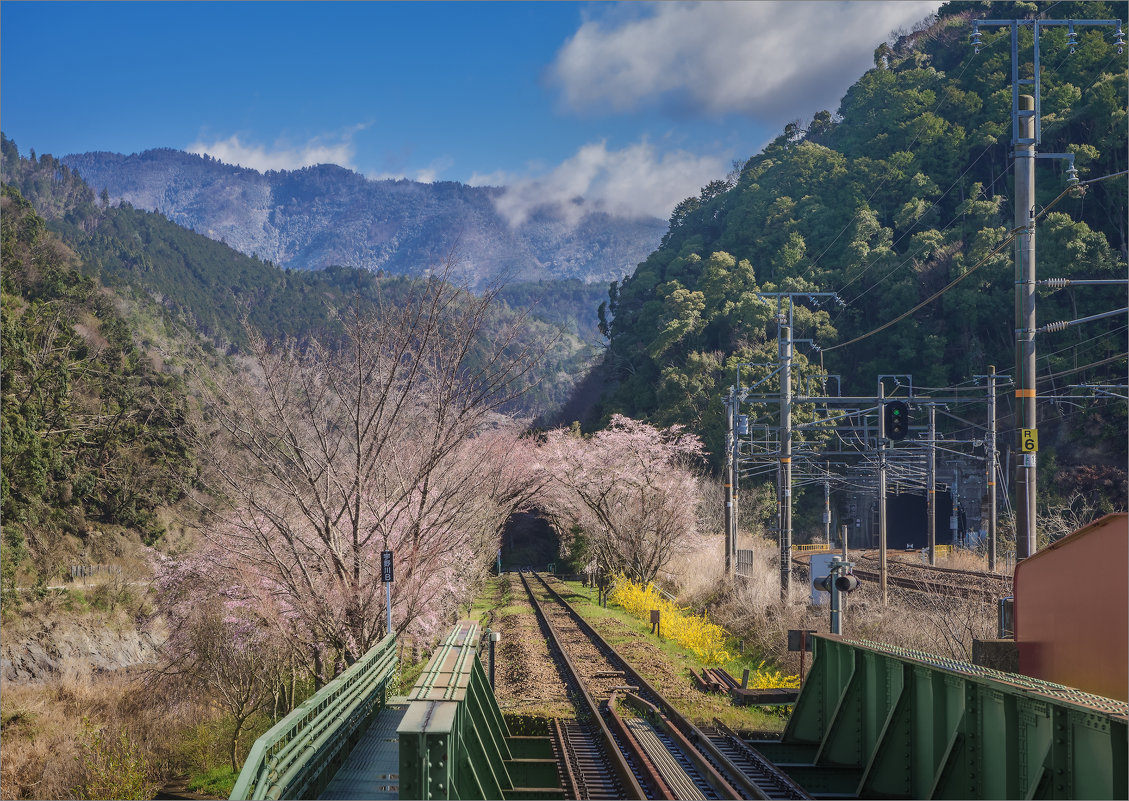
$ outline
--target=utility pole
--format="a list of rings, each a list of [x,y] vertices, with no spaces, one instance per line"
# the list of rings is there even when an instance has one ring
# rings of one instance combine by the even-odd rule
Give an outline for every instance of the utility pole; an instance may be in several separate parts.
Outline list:
[[[831,522],[830,499],[830,469],[828,465],[828,474],[824,481],[824,507],[823,518],[825,533],[825,541],[829,550],[831,547]]]
[[[729,549],[732,556],[733,569],[736,570],[738,533],[739,527],[739,487],[740,465],[739,442],[740,431],[738,425],[741,395],[740,380],[738,376],[738,383],[732,398],[730,428],[733,432],[731,462],[731,474],[729,478],[731,486],[732,508],[729,533]]]
[[[1015,195],[1014,227],[1021,230],[1015,241],[1016,329],[1016,388],[1017,442],[1022,442],[1023,431],[1037,429],[1036,413],[1035,284],[1034,186],[1035,98],[1029,94],[1019,97],[1019,136],[1014,145]],[[1016,452],[1016,492],[1017,560],[1031,556],[1036,551],[1036,452],[1027,453],[1019,446]]]
[[[884,607],[888,602],[887,575],[887,522],[886,495],[887,473],[885,438],[885,430],[884,387],[880,378],[878,388],[878,426],[877,449],[879,468],[878,495],[879,559],[880,586],[881,600]]]
[[[989,365],[988,382],[988,414],[986,444],[986,485],[989,497],[988,526],[987,530],[989,571],[996,572],[997,536],[997,504],[996,481],[997,460],[996,441],[996,393],[995,388],[996,374],[995,365]]]
[[[780,445],[780,474],[781,478],[780,513],[780,596],[782,602],[787,602],[789,597],[792,529],[791,487],[792,483],[791,447],[792,442],[791,399],[792,328],[788,325],[782,325],[780,330],[781,336],[779,350],[782,364],[781,377],[780,418],[781,422]]]
[[[927,469],[927,521],[929,560],[931,566],[936,566],[936,467],[935,463],[936,445],[935,404],[929,403],[929,435]]]
[[[726,437],[726,465],[724,477],[725,508],[724,512],[725,542],[724,569],[727,578],[734,576],[734,556],[732,548],[733,489],[732,485],[734,454],[734,423],[733,406],[735,394],[732,386],[724,403],[726,411],[727,432]]]
[[[1036,450],[1024,450],[1024,441],[1036,442],[1035,337],[1035,294],[1034,166],[1036,158],[1064,159],[1069,162],[1068,183],[1077,184],[1074,155],[1069,153],[1035,153],[1041,139],[1041,92],[1040,39],[1042,30],[1049,27],[1068,27],[1067,43],[1072,55],[1078,43],[1075,26],[1116,26],[1115,39],[1119,54],[1123,51],[1124,41],[1120,20],[1068,19],[973,20],[972,44],[978,54],[982,43],[981,27],[1001,27],[1010,29],[1012,110],[1012,140],[1015,175],[1015,205],[1014,228],[1020,231],[1015,243],[1016,325],[1016,385],[1017,417],[1015,473],[1017,560],[1031,556],[1037,548],[1036,527]],[[1021,79],[1019,67],[1019,29],[1029,27],[1032,31],[1032,78]],[[1032,94],[1020,94],[1020,86],[1028,87]]]

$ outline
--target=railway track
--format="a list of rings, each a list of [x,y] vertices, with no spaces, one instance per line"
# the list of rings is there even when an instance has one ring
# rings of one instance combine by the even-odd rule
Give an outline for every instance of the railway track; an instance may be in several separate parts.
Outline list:
[[[1012,579],[1010,575],[928,565],[928,564],[896,558],[888,560],[888,567],[898,575],[899,586],[961,597],[971,594],[981,595],[992,600],[1012,594]],[[860,555],[860,562],[868,562],[868,567],[864,571],[873,573],[874,581],[878,581],[878,551],[863,551]]]
[[[1012,580],[1008,575],[933,566],[911,562],[896,558],[887,558],[887,585],[917,592],[955,597],[977,596],[991,601],[1011,594]],[[856,562],[853,574],[861,580],[878,584],[880,580],[878,551],[862,551],[852,555]],[[805,571],[810,570],[810,554],[802,554],[793,558],[794,563],[801,566]]]
[[[521,578],[537,616],[543,620],[552,647],[561,654],[576,685],[575,697],[584,699],[584,707],[577,716],[604,731],[598,742],[608,752],[599,758],[589,749],[587,760],[569,763],[563,770],[571,798],[606,797],[586,794],[588,785],[597,786],[610,769],[620,774],[625,794],[617,797],[689,799],[736,798],[808,798],[804,791],[730,730],[721,725],[699,729],[684,718],[597,633],[541,576],[532,573],[533,583],[522,573]]]
[[[644,766],[624,753],[604,719],[598,704],[579,677],[578,670],[549,617],[537,601],[524,572],[518,574],[550,646],[550,652],[555,652],[564,670],[570,700],[575,708],[575,721],[553,721],[552,736],[561,769],[561,778],[566,797],[580,799],[648,798],[639,781],[645,779]]]

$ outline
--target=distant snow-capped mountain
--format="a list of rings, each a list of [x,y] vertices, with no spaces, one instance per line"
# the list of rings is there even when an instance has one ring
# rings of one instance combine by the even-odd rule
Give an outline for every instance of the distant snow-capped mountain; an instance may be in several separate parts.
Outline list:
[[[478,286],[494,280],[580,279],[589,282],[614,280],[628,274],[658,246],[667,224],[658,218],[626,220],[599,213],[586,215],[574,226],[547,206],[513,228],[494,206],[503,189],[495,187],[474,187],[455,182],[421,183],[405,180],[373,180],[336,165],[320,165],[295,171],[260,172],[223,163],[212,158],[170,149],[159,149],[128,156],[104,152],[65,156],[62,161],[81,175],[97,194],[106,188],[111,200],[123,200],[138,208],[159,211],[173,221],[246,253],[288,268],[317,269],[339,264],[398,274],[423,274],[453,254],[458,259],[458,277]]]

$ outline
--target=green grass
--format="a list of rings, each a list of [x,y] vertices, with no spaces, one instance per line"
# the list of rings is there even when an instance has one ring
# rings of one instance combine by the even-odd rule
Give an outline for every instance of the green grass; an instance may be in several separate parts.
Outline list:
[[[500,577],[490,577],[486,582],[484,589],[474,600],[468,614],[469,619],[476,621],[485,628],[493,617],[498,606],[502,591],[506,584]]]
[[[87,613],[91,611],[91,604],[84,591],[76,589],[63,589],[62,607],[64,611],[74,613]]]
[[[217,798],[228,798],[239,775],[231,769],[230,765],[224,765],[190,777],[186,785],[188,790]]]
[[[567,590],[560,593],[584,618],[590,621],[610,644],[615,647],[638,641],[641,635],[650,644],[662,652],[688,686],[692,683],[689,672],[690,667],[696,670],[715,666],[702,664],[692,652],[673,641],[651,635],[650,624],[639,620],[620,607],[610,604],[606,609],[596,605],[596,589],[582,587],[579,582],[563,582]],[[686,717],[696,724],[710,725],[715,717],[735,729],[757,731],[779,731],[783,729],[789,707],[735,707],[726,696],[703,693],[693,689],[690,703],[668,695],[667,700]],[[744,668],[755,670],[764,657],[750,653],[740,656],[723,667],[739,679]],[[645,664],[633,664],[633,668],[654,685],[660,675]]]
[[[398,682],[394,676],[391,695],[405,695],[409,694],[430,660],[430,656],[425,656],[416,663],[408,664],[401,663],[399,673]]]
[[[529,613],[530,608],[523,598],[514,603],[512,596],[510,585],[507,579],[499,577],[492,577],[487,580],[485,588],[473,602],[469,612],[469,618],[476,621],[484,628],[488,628],[496,620],[518,614]]]

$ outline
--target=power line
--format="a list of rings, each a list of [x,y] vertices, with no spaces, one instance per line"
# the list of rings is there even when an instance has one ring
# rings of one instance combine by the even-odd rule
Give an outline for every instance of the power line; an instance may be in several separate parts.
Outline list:
[[[823,353],[850,345],[874,335],[899,322],[930,303],[966,278],[996,255],[1004,247],[1011,243],[1022,228],[1014,230],[979,262],[936,293],[920,303],[892,320],[869,332],[846,342],[831,346],[822,348]]]
[[[950,186],[928,209],[919,216],[918,220],[923,219],[927,213],[936,209],[944,198],[960,181],[990,150],[992,146],[988,146],[981,153],[954,181]],[[853,303],[868,293],[904,266],[912,261],[925,249],[921,248],[896,265],[885,275],[846,303]],[[872,267],[880,261],[876,259],[861,270],[858,274],[836,291],[841,292],[860,279]],[[912,233],[917,221],[916,219],[899,237],[891,242],[892,247],[896,245],[903,239]],[[940,229],[942,233],[954,226],[962,217],[956,216]],[[835,317],[841,316],[842,312]]]
[[[867,333],[843,343],[822,348],[823,352],[835,350],[868,338],[897,323],[929,304],[958,284],[996,255],[1005,246],[1014,241],[1015,237],[1026,228],[1021,227],[1011,230],[1007,237],[974,266],[928,298],[892,320]],[[1081,182],[1066,189],[1032,218],[1032,224],[1044,216],[1076,187],[1090,184],[1129,174],[1129,169],[1119,172]]]
[[[1042,383],[1058,377],[1082,371],[1129,357],[1129,354],[1121,353],[1093,363],[1079,367],[1069,369],[1037,378],[1037,383]]]

